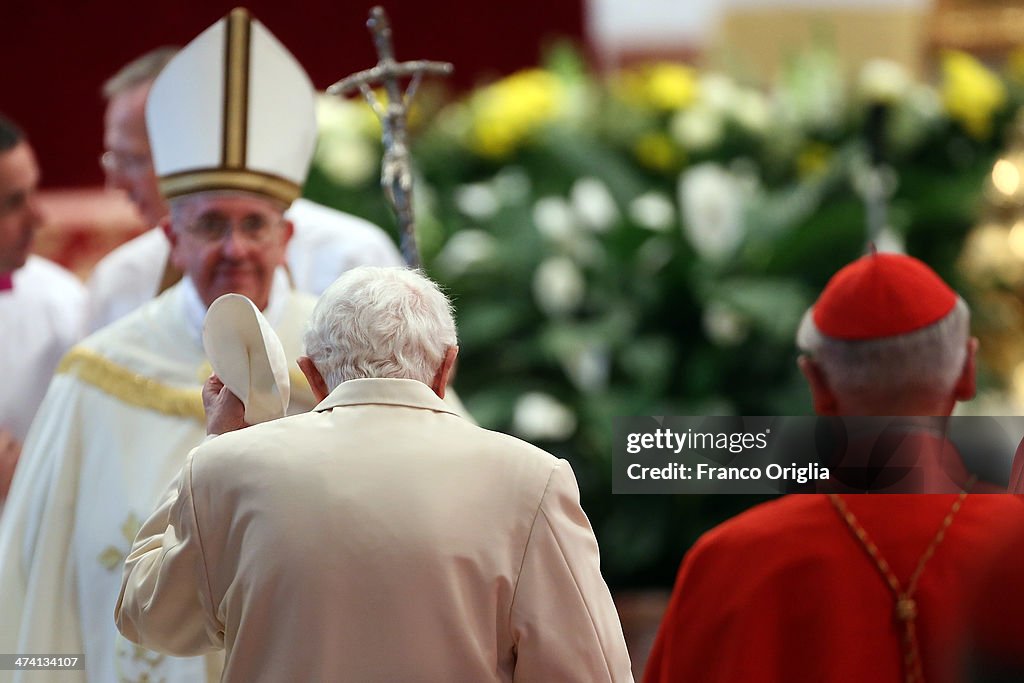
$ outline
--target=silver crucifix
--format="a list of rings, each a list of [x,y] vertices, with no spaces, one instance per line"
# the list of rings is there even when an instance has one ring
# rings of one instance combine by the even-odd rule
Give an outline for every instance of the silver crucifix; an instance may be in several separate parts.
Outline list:
[[[376,66],[340,80],[326,89],[329,95],[346,96],[359,90],[381,121],[384,152],[381,171],[381,184],[398,218],[403,256],[410,267],[420,267],[420,260],[416,242],[414,216],[412,202],[412,182],[411,159],[407,143],[406,115],[423,74],[448,75],[454,70],[450,63],[421,60],[398,63],[394,57],[390,26],[384,8],[377,6],[372,8],[367,25],[373,36],[379,60]],[[387,103],[384,107],[370,86],[383,83],[387,96]],[[402,78],[410,78],[409,85],[402,91]]]

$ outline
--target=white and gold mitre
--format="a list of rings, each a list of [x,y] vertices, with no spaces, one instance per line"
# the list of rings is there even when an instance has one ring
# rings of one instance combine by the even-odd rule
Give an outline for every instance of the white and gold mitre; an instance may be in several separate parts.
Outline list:
[[[257,20],[244,9],[237,8],[192,40],[161,72],[150,92],[146,107],[146,118],[155,169],[163,195],[168,198],[210,190],[238,190],[256,193],[290,203],[300,195],[316,143],[315,93],[311,80],[292,54]]]

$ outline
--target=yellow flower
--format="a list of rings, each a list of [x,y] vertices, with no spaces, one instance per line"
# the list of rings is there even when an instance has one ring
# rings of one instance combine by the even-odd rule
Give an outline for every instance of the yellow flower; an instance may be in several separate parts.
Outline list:
[[[822,143],[816,142],[812,142],[804,147],[797,157],[796,163],[798,175],[802,178],[818,174],[825,170],[828,166],[833,153],[831,147]]]
[[[696,100],[698,89],[697,75],[694,69],[686,65],[666,62],[660,62],[645,66],[637,70],[624,71],[614,75],[609,86],[614,95],[628,104],[642,108],[663,111],[672,111],[688,107]]]
[[[980,139],[988,138],[991,133],[993,114],[1005,105],[1007,97],[1005,86],[998,78],[975,58],[963,52],[949,51],[943,55],[943,77],[942,96],[945,107],[951,118],[960,122],[969,134]]]
[[[662,171],[674,170],[682,160],[670,137],[662,133],[647,133],[639,138],[634,145],[634,154],[641,164],[655,170]]]
[[[648,98],[655,108],[666,110],[674,110],[683,108],[690,105],[696,97],[697,91],[697,82],[695,73],[693,69],[685,65],[668,63],[659,63],[651,66],[647,72],[647,88]]]
[[[554,120],[563,112],[566,102],[565,87],[557,77],[550,73],[539,69],[518,72],[475,93],[471,105],[473,120],[470,131],[470,145],[476,152],[486,156],[499,159],[508,156],[541,127]]]

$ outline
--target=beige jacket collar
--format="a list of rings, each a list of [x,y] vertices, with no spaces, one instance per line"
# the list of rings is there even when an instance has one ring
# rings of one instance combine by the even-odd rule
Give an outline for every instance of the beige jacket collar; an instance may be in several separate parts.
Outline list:
[[[314,410],[319,411],[330,410],[337,407],[372,404],[395,405],[447,413],[458,415],[426,385],[419,381],[407,379],[363,378],[344,382],[334,389]]]

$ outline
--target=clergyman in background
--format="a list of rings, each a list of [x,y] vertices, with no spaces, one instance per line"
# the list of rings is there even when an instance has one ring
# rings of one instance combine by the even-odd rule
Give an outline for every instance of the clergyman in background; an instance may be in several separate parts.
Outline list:
[[[1009,496],[968,495],[974,484],[969,478],[958,495],[886,495],[793,494],[755,507],[705,533],[685,556],[644,676],[645,683],[701,682],[938,681],[956,681],[955,653],[969,598],[982,572],[986,555],[1004,529],[1024,518],[1024,505]],[[969,334],[969,313],[964,301],[921,261],[902,255],[870,254],[838,271],[806,316],[797,340],[804,353],[800,360],[818,415],[949,416],[956,402],[973,398],[975,341]],[[944,435],[915,434],[920,450],[943,449]]]
[[[40,171],[29,142],[19,127],[0,114],[0,373],[5,379],[0,394],[0,507],[6,498],[23,443],[55,369],[66,350],[79,339],[83,331],[86,291],[73,275],[54,263],[29,253],[35,232],[44,223],[37,196]]]
[[[145,104],[154,81],[164,67],[179,51],[173,47],[162,47],[145,54],[125,66],[104,84],[103,93],[108,101],[104,121],[104,143],[106,150],[101,159],[109,187],[122,190],[135,205],[149,230],[114,250],[98,263],[88,282],[90,309],[88,325],[92,332],[130,312],[177,282],[182,273],[169,259],[171,248],[163,232],[156,227],[167,214],[167,205],[154,170],[146,128]],[[294,288],[317,296],[343,272],[360,265],[396,266],[404,264],[395,244],[384,231],[366,220],[323,206],[298,197],[284,213],[294,226],[294,234],[286,253],[287,272]]]

